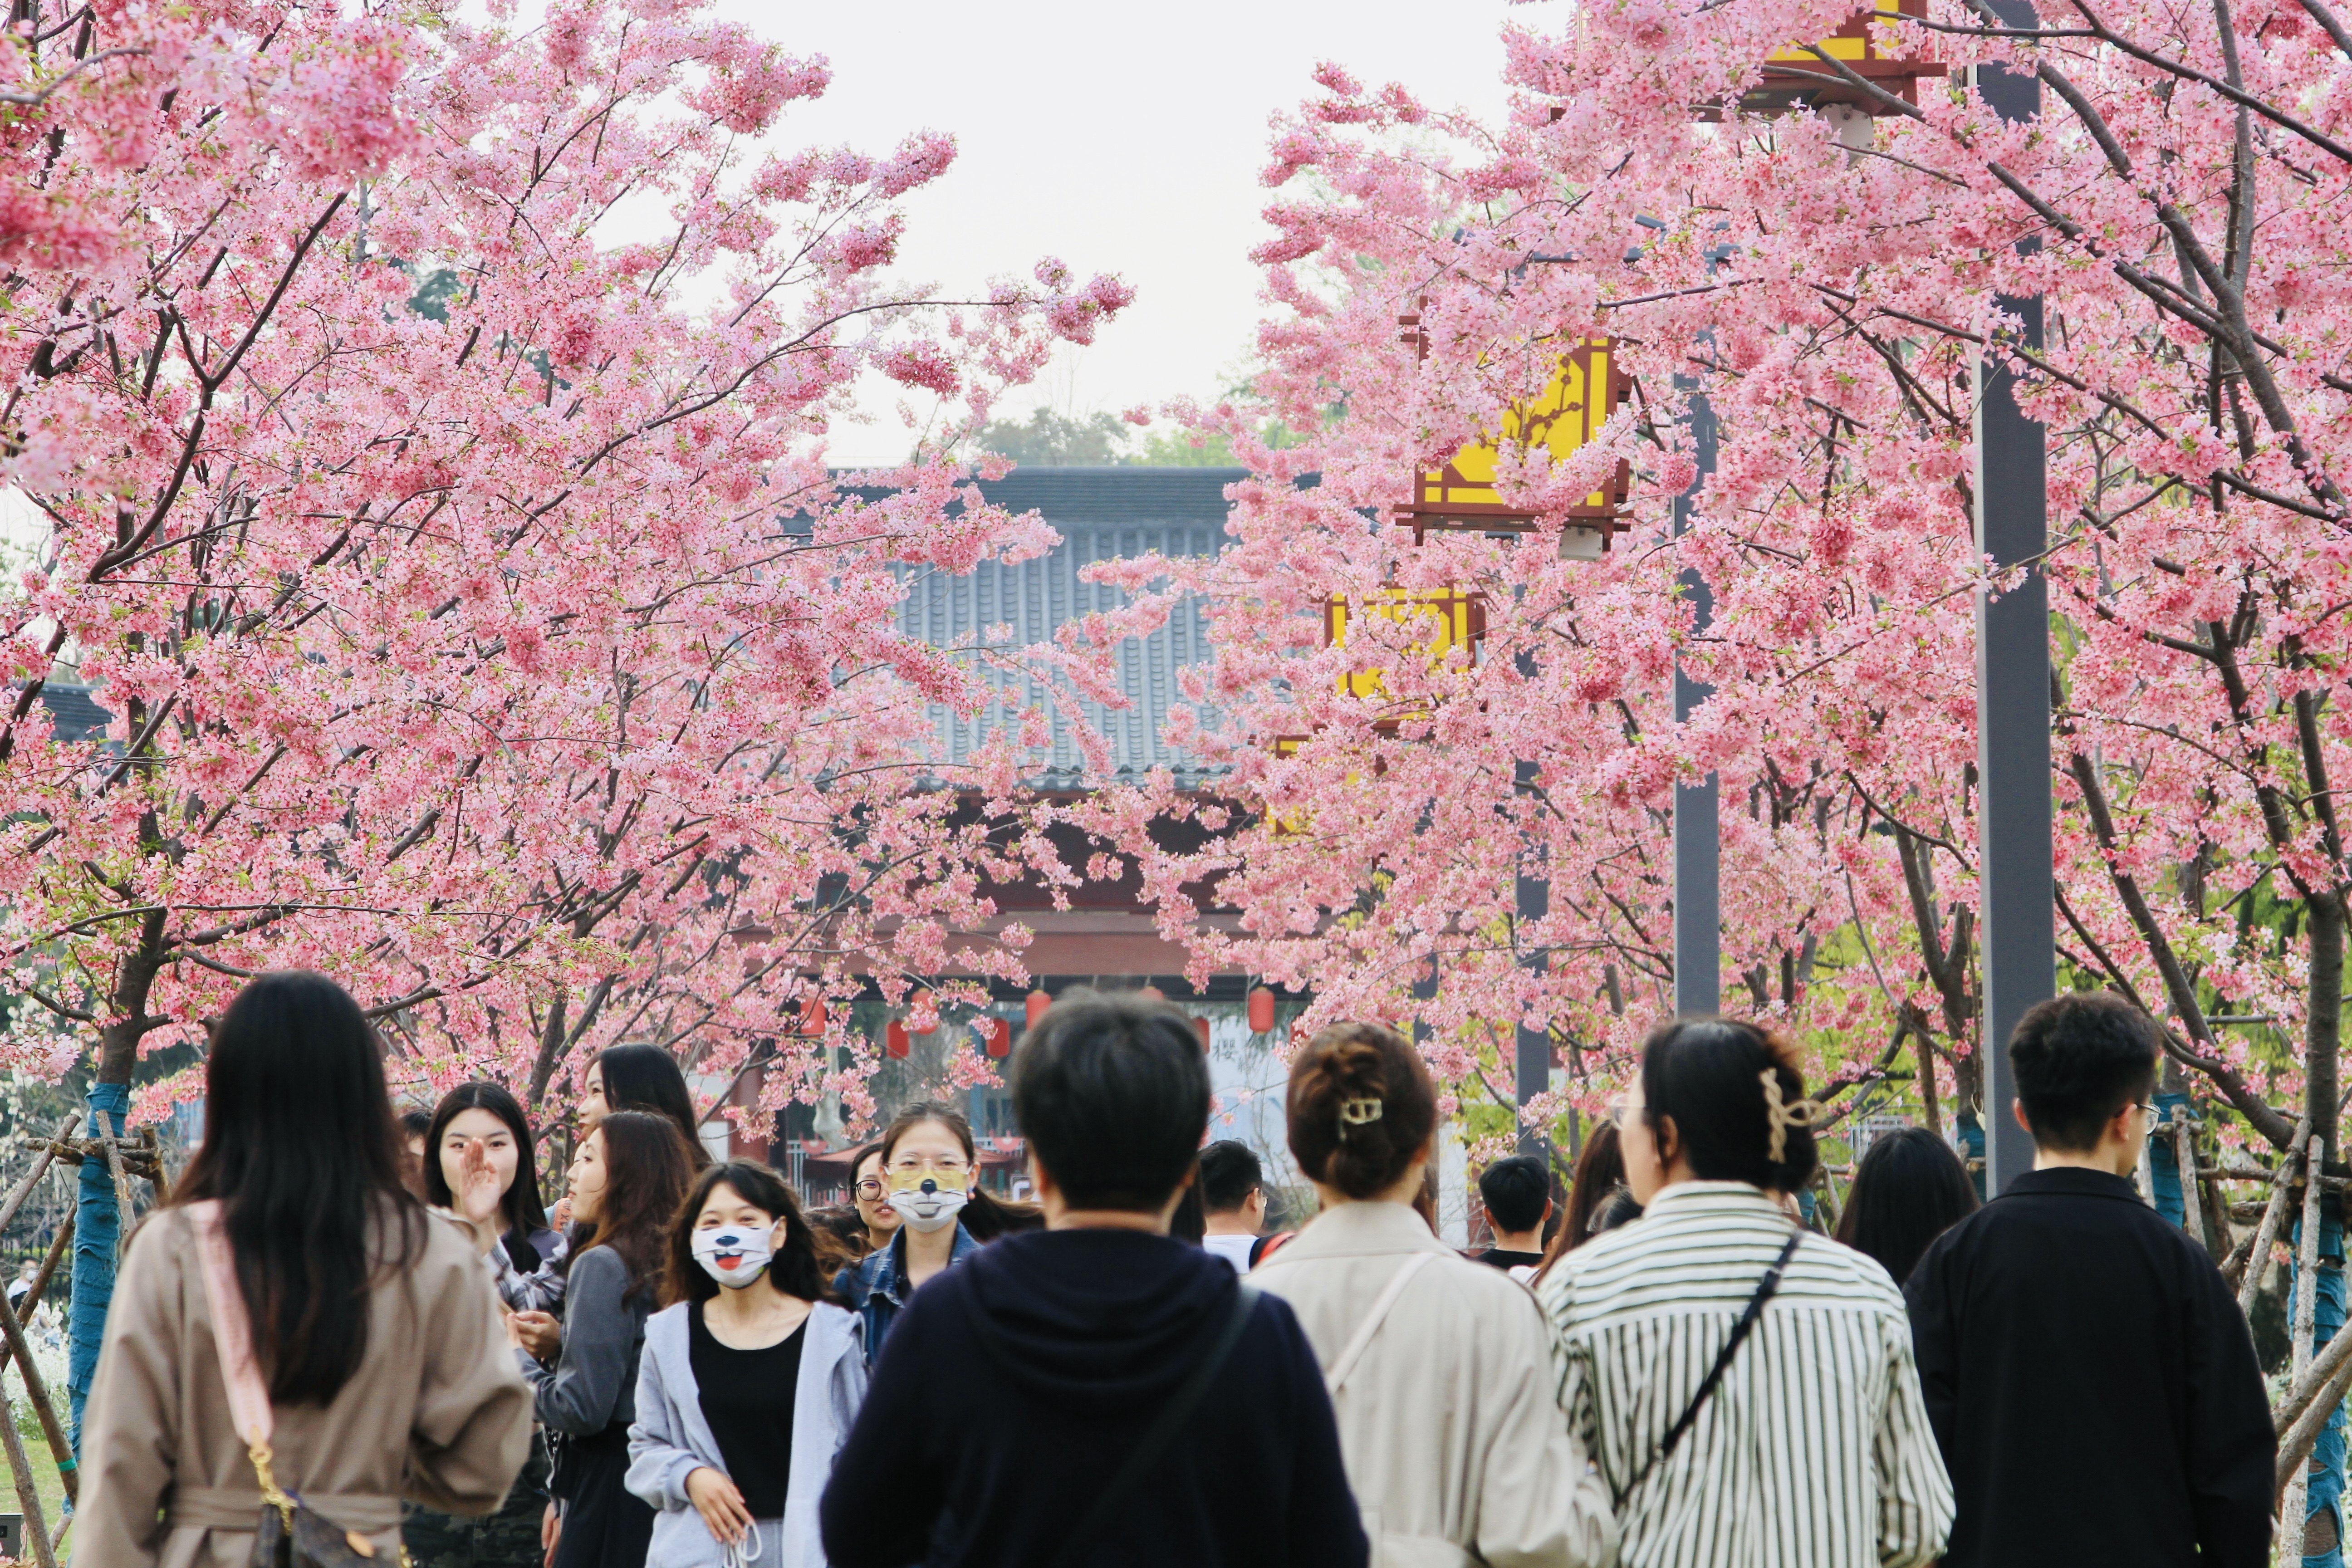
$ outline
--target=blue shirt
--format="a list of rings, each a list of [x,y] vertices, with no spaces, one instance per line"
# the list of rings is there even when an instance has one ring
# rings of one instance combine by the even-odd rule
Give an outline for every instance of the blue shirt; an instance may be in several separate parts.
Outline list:
[[[902,1225],[887,1247],[840,1271],[834,1287],[863,1321],[866,1354],[869,1367],[876,1361],[889,1328],[913,1289],[905,1263],[906,1227]],[[951,1268],[980,1249],[982,1245],[958,1222],[949,1264]]]

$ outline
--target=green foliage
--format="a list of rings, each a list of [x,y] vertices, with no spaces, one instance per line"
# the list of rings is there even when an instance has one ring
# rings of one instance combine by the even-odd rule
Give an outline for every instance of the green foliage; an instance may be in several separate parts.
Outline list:
[[[999,420],[988,426],[980,437],[980,447],[1029,467],[1110,466],[1136,461],[1124,449],[1129,426],[1116,416],[1103,412],[1082,419],[1068,416],[1050,408],[1039,408],[1025,424]]]

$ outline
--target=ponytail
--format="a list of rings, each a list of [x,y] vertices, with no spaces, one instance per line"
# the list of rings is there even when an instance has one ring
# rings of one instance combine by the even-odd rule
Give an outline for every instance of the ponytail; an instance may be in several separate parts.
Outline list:
[[[1354,1199],[1367,1199],[1397,1184],[1426,1149],[1436,1121],[1435,1088],[1425,1066],[1407,1040],[1393,1029],[1372,1023],[1347,1022],[1322,1029],[1301,1048],[1292,1067],[1287,1095],[1288,1142],[1303,1172]]]

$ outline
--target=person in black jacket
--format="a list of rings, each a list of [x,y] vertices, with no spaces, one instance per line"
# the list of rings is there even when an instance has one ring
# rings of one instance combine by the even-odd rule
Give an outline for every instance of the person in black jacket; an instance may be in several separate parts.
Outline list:
[[[1369,1557],[1318,1363],[1287,1305],[1244,1289],[1225,1261],[1168,1237],[1169,1218],[1192,1176],[1210,1108],[1207,1068],[1190,1020],[1164,1002],[1075,992],[1055,1005],[1021,1040],[1008,1074],[1048,1228],[1004,1237],[931,1280],[901,1311],[821,1503],[822,1541],[831,1568],[898,1568],[922,1561],[988,1568],[1362,1568]]]
[[[2020,1021],[2010,1046],[2019,1089],[2015,1111],[2036,1141],[2036,1167],[1933,1243],[1909,1279],[1906,1293],[1925,1401],[1955,1488],[1958,1514],[1944,1562],[1950,1568],[2071,1568],[2101,1562],[2147,1568],[2258,1568],[2268,1562],[2275,1443],[2248,1326],[2207,1253],[2147,1205],[2129,1178],[2148,1130],[2161,1037],[2156,1022],[2112,994],[2070,994],[2036,1005]]]

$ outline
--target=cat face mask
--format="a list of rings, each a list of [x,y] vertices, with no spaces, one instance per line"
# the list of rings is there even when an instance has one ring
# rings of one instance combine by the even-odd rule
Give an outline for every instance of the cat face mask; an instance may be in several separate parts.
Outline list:
[[[915,1232],[934,1233],[956,1223],[957,1215],[969,1200],[970,1173],[922,1167],[911,1169],[893,1169],[886,1173],[889,1205]]]
[[[770,1230],[721,1226],[694,1230],[690,1241],[690,1250],[697,1262],[722,1286],[730,1289],[745,1289],[763,1276],[772,1258]]]

